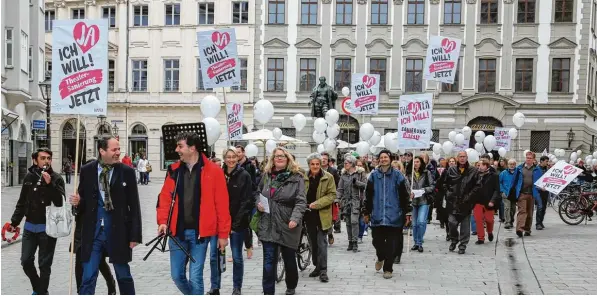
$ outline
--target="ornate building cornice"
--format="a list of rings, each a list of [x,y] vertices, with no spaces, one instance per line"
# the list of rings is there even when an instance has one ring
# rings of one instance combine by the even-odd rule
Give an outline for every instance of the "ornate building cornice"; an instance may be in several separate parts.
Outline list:
[[[96,0],[86,0],[85,3],[85,5],[90,6],[95,6],[96,4]]]
[[[430,0],[431,5],[432,4],[435,4],[436,5],[440,3],[440,0]]]
[[[62,1],[56,1],[53,3],[55,8],[62,8],[66,7],[66,4],[64,0]]]
[[[476,0],[467,0],[467,4],[476,4]]]
[[[330,4],[332,1],[333,0],[322,0],[322,4]]]
[[[504,3],[507,4],[511,4],[515,1],[513,0],[504,0]]]
[[[357,3],[361,5],[367,4],[367,0],[357,0]]]
[[[402,5],[403,4],[403,0],[393,0],[393,3],[396,5]]]

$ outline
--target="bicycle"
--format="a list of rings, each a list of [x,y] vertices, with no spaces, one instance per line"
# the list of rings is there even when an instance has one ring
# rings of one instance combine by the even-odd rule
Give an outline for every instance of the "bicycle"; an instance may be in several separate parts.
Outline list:
[[[303,219],[302,224],[301,236],[300,238],[299,245],[296,251],[296,258],[299,271],[304,271],[310,264],[312,253],[311,246],[311,242],[308,235],[305,219]],[[276,282],[278,283],[282,281],[284,277],[285,273],[285,268],[282,256],[282,252],[280,249],[278,252],[277,273]],[[311,211],[308,208],[307,211]]]
[[[593,212],[597,209],[597,191],[593,191],[592,184],[588,184],[588,186],[583,186],[577,185],[572,188],[581,190],[578,195],[569,197],[561,201],[558,211],[559,215],[563,222],[570,225],[577,225],[585,221],[585,225],[588,221],[592,221]],[[584,192],[585,188],[592,191]]]

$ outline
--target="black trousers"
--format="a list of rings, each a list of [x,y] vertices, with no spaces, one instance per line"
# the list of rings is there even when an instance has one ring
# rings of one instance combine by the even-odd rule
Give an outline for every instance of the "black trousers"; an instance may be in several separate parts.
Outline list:
[[[116,295],[116,284],[110,268],[104,257],[100,262],[99,266],[99,270],[102,275],[107,283],[108,291],[108,295]],[[83,269],[81,259],[81,251],[79,247],[75,255],[75,275],[77,291],[78,295],[82,281]]]
[[[49,236],[44,232],[36,233],[26,230],[24,230],[22,241],[22,245],[21,264],[25,273],[30,280],[34,292],[41,295],[48,294],[48,290],[52,264],[57,240]],[[35,258],[35,252],[39,249],[38,254],[39,276],[34,264]]]
[[[397,250],[400,250],[400,256],[402,251],[403,239],[402,235],[403,227],[376,226],[378,227],[372,227],[372,235],[373,239],[372,242],[375,249],[378,261],[383,261],[383,272],[393,272],[393,268],[394,260],[397,254]]]
[[[319,223],[313,221],[307,220],[306,223],[307,231],[310,242],[310,246],[312,251],[312,262],[316,269],[323,272],[327,272],[327,261],[328,249],[327,251],[328,242],[327,237],[328,231],[323,231]]]
[[[70,184],[71,182],[71,173],[69,172],[65,172],[65,180],[66,184]]]

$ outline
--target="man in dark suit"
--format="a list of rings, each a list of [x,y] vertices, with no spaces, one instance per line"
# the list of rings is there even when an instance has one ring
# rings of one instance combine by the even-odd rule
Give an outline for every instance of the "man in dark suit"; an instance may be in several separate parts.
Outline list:
[[[107,137],[100,140],[97,147],[100,155],[98,159],[84,166],[81,170],[78,194],[71,196],[71,202],[83,216],[81,220],[81,260],[83,264],[83,277],[79,294],[86,295],[94,294],[97,280],[99,264],[103,258],[103,254],[107,253],[114,268],[121,295],[135,295],[134,283],[130,270],[129,263],[132,259],[132,249],[138,244],[142,242],[142,224],[138,192],[135,173],[133,169],[119,162],[120,154],[120,148],[118,140],[114,137]]]

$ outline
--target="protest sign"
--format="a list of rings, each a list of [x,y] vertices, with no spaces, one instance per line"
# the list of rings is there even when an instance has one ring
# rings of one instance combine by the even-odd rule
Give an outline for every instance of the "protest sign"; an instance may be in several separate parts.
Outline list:
[[[496,145],[494,149],[495,150],[497,150],[502,147],[506,149],[506,151],[510,151],[511,139],[509,133],[508,134],[509,129],[507,128],[495,128],[494,135],[494,136],[496,140]]]
[[[370,74],[354,73],[352,75],[351,86],[352,114],[362,114],[375,115],[378,113],[379,103],[379,91],[380,75],[376,74]]]
[[[398,148],[402,151],[409,149],[429,149],[432,133],[432,122],[433,96],[430,92],[425,94],[407,95],[402,95],[399,102],[398,135]]]
[[[242,103],[228,103],[226,106],[227,114],[228,128],[229,140],[242,140],[243,115],[244,113]]]
[[[430,36],[427,52],[426,61],[424,71],[424,79],[433,81],[437,81],[450,84],[454,83],[460,52],[461,40],[453,38],[438,36]]]
[[[542,176],[533,184],[539,188],[543,188],[548,191],[554,194],[558,194],[572,181],[582,172],[582,170],[561,160],[559,161]]]
[[[52,45],[52,60],[51,113],[56,114],[73,114],[99,116],[107,113],[107,99],[108,79],[107,75],[108,61],[108,20],[55,20],[53,24]]]
[[[222,29],[198,32],[197,35],[203,83],[205,88],[227,87],[234,86],[241,86],[240,66],[237,57],[237,45],[235,33],[235,29],[231,28],[229,29]]]

